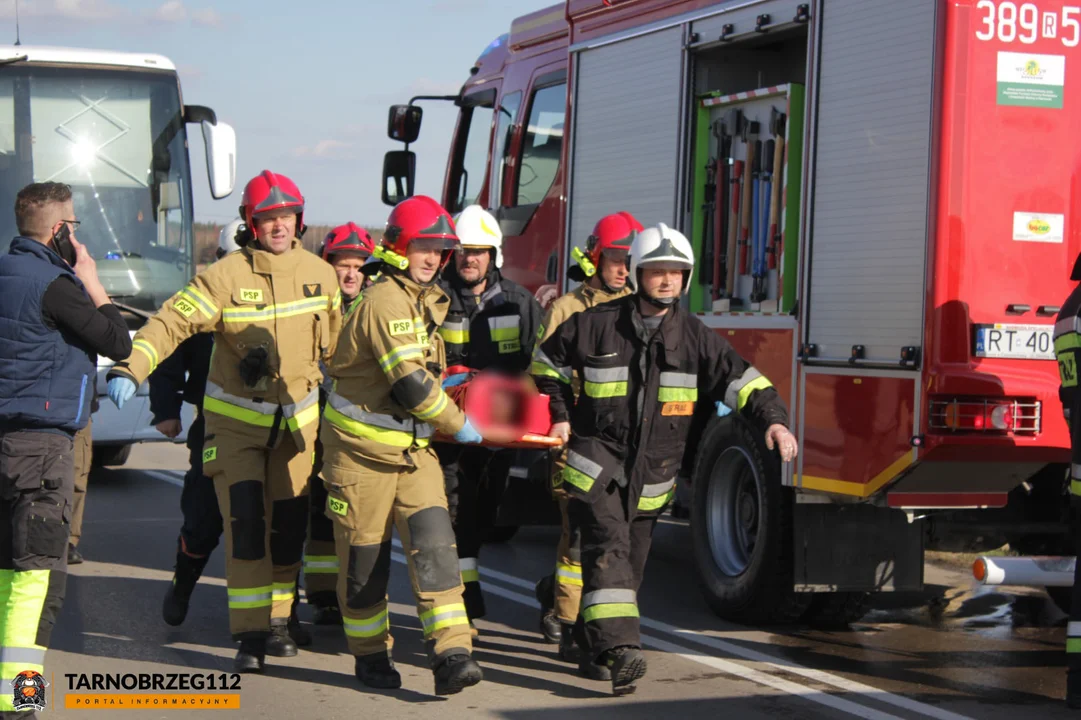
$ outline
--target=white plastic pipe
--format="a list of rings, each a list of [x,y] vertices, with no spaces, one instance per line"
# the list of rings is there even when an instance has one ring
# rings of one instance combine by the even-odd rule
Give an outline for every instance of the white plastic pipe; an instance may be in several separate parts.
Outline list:
[[[995,557],[980,556],[973,565],[973,575],[982,585],[1043,587],[1072,587],[1074,582],[1075,556]]]

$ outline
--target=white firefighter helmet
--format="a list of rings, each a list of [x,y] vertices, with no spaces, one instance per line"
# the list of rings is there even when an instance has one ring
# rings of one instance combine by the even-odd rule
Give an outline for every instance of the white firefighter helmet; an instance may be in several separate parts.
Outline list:
[[[240,245],[236,241],[236,235],[243,222],[239,217],[232,221],[223,227],[219,234],[218,247],[219,245],[219,257],[240,249]]]
[[[637,285],[637,269],[661,263],[676,264],[684,268],[683,292],[688,289],[694,266],[694,254],[692,246],[686,237],[678,231],[669,227],[663,223],[649,227],[636,235],[629,250],[630,274],[629,279]]]
[[[495,250],[495,266],[500,269],[503,263],[502,242],[503,237],[498,222],[494,216],[479,205],[470,205],[462,210],[454,219],[457,234],[460,241],[460,246],[464,248],[476,248],[487,247]]]

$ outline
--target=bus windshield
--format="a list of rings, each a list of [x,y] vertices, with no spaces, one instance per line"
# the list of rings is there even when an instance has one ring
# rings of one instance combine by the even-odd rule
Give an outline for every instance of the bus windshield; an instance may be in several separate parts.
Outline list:
[[[187,142],[177,78],[174,73],[14,64],[0,67],[0,251],[5,252],[16,232],[14,201],[18,190],[32,182],[57,181],[72,186],[75,214],[81,223],[75,237],[89,249],[105,289],[117,303],[152,313],[193,276],[193,219]]]

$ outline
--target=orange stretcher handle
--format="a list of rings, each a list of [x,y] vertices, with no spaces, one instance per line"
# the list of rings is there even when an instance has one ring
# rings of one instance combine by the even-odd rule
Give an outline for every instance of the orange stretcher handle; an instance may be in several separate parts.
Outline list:
[[[497,443],[485,441],[479,444],[485,447],[517,449],[552,449],[560,446],[562,441],[558,438],[551,437],[544,435],[526,433],[516,440],[505,443]],[[438,442],[453,444],[458,444],[453,437],[437,433],[433,439]]]

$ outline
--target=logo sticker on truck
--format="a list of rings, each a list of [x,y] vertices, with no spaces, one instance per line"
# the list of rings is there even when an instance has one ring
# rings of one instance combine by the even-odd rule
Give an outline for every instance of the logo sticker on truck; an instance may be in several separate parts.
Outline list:
[[[1014,212],[1012,240],[1026,242],[1057,243],[1064,243],[1065,216],[1062,214],[1048,213]]]

